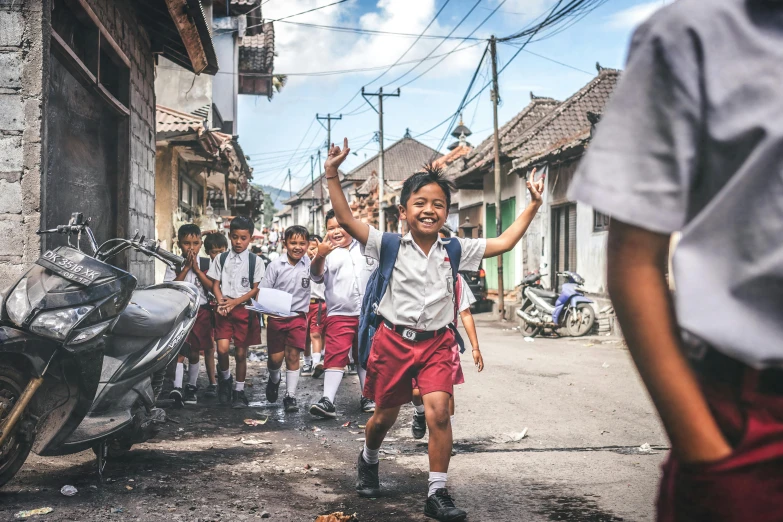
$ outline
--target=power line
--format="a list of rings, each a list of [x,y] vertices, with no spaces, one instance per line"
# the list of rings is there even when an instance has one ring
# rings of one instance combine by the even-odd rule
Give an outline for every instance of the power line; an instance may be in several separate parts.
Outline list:
[[[534,52],[526,49],[523,49],[524,52],[562,66],[580,72],[587,74],[591,76],[595,76],[593,72],[587,71],[571,65],[565,63]],[[515,48],[519,48],[519,47],[508,42],[503,42],[504,44]]]
[[[335,26],[308,23],[285,20],[280,23],[283,23],[318,29],[329,30],[337,32],[342,32],[360,34],[394,36],[412,38],[454,40],[463,40],[467,37],[444,35],[424,35],[413,33],[408,33],[387,31],[367,29],[353,27]],[[483,40],[480,38],[468,38],[472,40]]]

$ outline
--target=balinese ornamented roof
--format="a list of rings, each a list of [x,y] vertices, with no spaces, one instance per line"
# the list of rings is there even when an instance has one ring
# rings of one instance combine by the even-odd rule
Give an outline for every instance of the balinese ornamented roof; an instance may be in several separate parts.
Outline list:
[[[471,146],[467,145],[461,145],[457,142],[457,147],[453,148],[449,153],[439,158],[433,162],[434,166],[444,169],[460,158],[468,155],[473,150]]]
[[[414,173],[420,171],[426,163],[436,160],[442,156],[439,152],[424,144],[410,137],[404,137],[384,151],[384,179],[385,183],[394,182],[402,182]],[[344,181],[363,181],[369,178],[372,173],[379,171],[379,155],[375,155],[348,173]]]
[[[273,92],[272,81],[272,76],[274,68],[275,39],[273,22],[263,24],[263,33],[245,36],[239,45],[239,58],[238,62],[240,79],[239,94],[265,95],[271,97]]]

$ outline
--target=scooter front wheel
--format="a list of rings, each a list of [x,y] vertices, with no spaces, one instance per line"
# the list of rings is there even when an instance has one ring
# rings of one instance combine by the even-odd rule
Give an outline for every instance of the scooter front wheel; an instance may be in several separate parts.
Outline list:
[[[565,322],[566,330],[570,336],[577,337],[585,335],[592,330],[596,318],[594,308],[588,303],[579,303],[575,307],[568,310]]]
[[[32,433],[33,431],[29,424],[26,414],[17,423],[12,432],[0,448],[0,487],[12,479],[24,463],[31,449],[33,442]],[[15,368],[7,365],[0,365],[0,430],[15,404],[23,392],[29,379]]]
[[[534,337],[538,335],[541,331],[542,327],[527,322],[527,321],[520,317],[520,331],[524,337]],[[522,310],[527,314],[532,316],[536,314],[535,304],[530,303]]]

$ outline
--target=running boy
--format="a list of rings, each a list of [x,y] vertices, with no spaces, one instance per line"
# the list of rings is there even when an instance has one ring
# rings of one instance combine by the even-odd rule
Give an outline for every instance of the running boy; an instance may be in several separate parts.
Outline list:
[[[268,402],[273,403],[277,401],[281,377],[281,367],[284,359],[286,364],[286,393],[283,402],[285,412],[295,412],[299,410],[295,396],[300,371],[300,353],[304,350],[307,331],[307,322],[306,315],[310,301],[310,260],[306,254],[308,246],[308,232],[305,227],[296,225],[286,229],[283,240],[286,247],[286,255],[280,257],[269,264],[260,286],[266,288],[272,288],[292,294],[291,312],[296,312],[296,316],[287,318],[270,316],[267,322],[268,366],[269,375],[266,387],[266,397]]]
[[[631,354],[670,438],[672,451],[664,465],[657,508],[659,521],[768,522],[781,520],[780,500],[783,484],[783,234],[781,206],[783,199],[783,121],[778,116],[783,109],[781,55],[783,3],[778,1],[680,0],[659,10],[634,33],[626,69],[601,120],[596,135],[571,187],[570,196],[612,216],[608,240],[608,288]],[[676,290],[673,301],[665,280],[670,236],[674,231],[683,231],[673,259]]]
[[[214,281],[213,290],[218,304],[215,329],[215,335],[218,346],[218,362],[220,372],[218,382],[218,399],[221,404],[231,403],[233,408],[245,408],[248,403],[244,390],[247,367],[247,350],[248,346],[260,343],[260,318],[245,308],[245,304],[258,293],[258,286],[264,275],[264,266],[257,256],[251,254],[248,249],[255,226],[248,218],[240,216],[233,219],[230,226],[231,251],[216,256],[209,269],[208,276]],[[233,380],[229,366],[229,347],[232,338],[235,346],[236,380],[232,385]]]
[[[175,374],[174,387],[169,396],[179,406],[197,403],[196,386],[199,369],[199,351],[212,347],[212,311],[208,301],[206,288],[210,290],[212,283],[205,273],[209,265],[209,258],[198,257],[202,246],[201,232],[198,226],[194,224],[184,224],[177,231],[178,243],[185,261],[177,273],[167,266],[163,281],[182,281],[193,284],[197,287],[199,295],[199,308],[197,317],[192,329],[186,340],[183,352],[178,357]],[[185,352],[189,359],[188,382],[183,393],[184,364]]]
[[[215,318],[215,309],[217,305],[214,294],[210,293],[207,297],[210,298],[211,316],[212,323],[211,336],[212,340],[207,348],[204,349],[204,360],[209,383],[204,394],[205,398],[217,398],[217,385],[214,336]],[[204,249],[209,256],[210,262],[214,260],[216,256],[224,252],[228,249],[228,242],[225,236],[219,233],[211,233],[204,236]]]
[[[443,521],[463,521],[468,513],[455,507],[446,487],[448,469],[452,447],[452,434],[449,419],[449,399],[453,392],[453,355],[454,335],[449,325],[455,321],[454,282],[447,250],[438,234],[447,218],[453,184],[440,176],[440,171],[431,166],[405,180],[400,196],[399,217],[407,221],[410,231],[402,238],[390,282],[377,310],[384,323],[379,325],[370,350],[364,394],[376,402],[376,409],[365,429],[365,445],[358,457],[356,489],[360,496],[375,497],[379,495],[378,454],[385,435],[395,422],[401,406],[412,400],[412,378],[416,377],[423,398],[430,437],[428,446],[430,469],[428,495],[424,515]],[[512,249],[521,238],[540,207],[543,181],[527,182],[532,202],[499,238],[473,239],[453,238],[462,246],[459,270],[477,270],[482,258],[497,256]],[[367,257],[380,260],[382,233],[355,218],[342,191],[337,170],[349,153],[347,137],[343,149],[332,145],[325,167],[331,201],[338,221],[343,228],[364,245]]]
[[[484,365],[479,346],[475,325],[470,308],[476,300],[464,277],[460,273],[459,278],[459,312],[462,323],[470,341],[474,363],[479,373],[483,370]],[[418,385],[414,382],[413,397],[412,401],[414,408],[414,413],[412,421],[412,435],[414,439],[422,439],[426,433],[426,422],[424,405]],[[459,345],[455,343],[452,348],[453,382],[454,386],[464,384],[464,376],[461,364]],[[453,429],[455,410],[455,402],[453,393],[449,400],[450,421]],[[447,239],[451,237],[451,231],[445,226],[440,232],[441,239]]]
[[[326,353],[324,364],[324,395],[319,402],[311,406],[310,413],[315,416],[323,418],[336,418],[334,399],[349,361],[349,353],[354,352],[354,359],[358,358],[358,340],[357,333],[363,296],[370,276],[377,266],[375,260],[364,256],[360,244],[341,227],[336,218],[334,210],[329,210],[326,215],[327,239],[318,245],[318,252],[311,264],[312,281],[324,283],[327,312],[327,316],[324,322],[324,346]],[[376,404],[362,395],[360,401],[360,406],[363,412],[373,412]],[[366,371],[362,369],[358,372],[361,389],[364,388]]]
[[[305,350],[305,364],[301,375],[310,375],[314,378],[320,378],[324,372],[324,368],[322,360],[323,342],[323,323],[326,317],[325,292],[324,284],[311,281],[311,293],[310,304],[307,317],[308,323],[308,337],[306,341],[310,351]],[[324,240],[319,235],[311,235],[308,248],[307,254],[312,262],[318,252],[318,244]],[[309,355],[311,359],[307,360]]]

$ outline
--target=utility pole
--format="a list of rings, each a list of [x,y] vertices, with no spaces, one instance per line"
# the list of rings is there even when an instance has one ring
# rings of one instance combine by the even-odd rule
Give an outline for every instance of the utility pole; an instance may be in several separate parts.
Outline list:
[[[384,182],[384,152],[383,121],[383,97],[400,97],[400,91],[399,87],[395,93],[384,93],[381,87],[377,93],[365,93],[365,88],[362,87],[361,93],[366,102],[379,114],[379,162],[378,185],[379,224],[379,230],[385,233],[385,214],[383,210]],[[379,101],[379,105],[377,109],[367,98],[369,96],[377,96]]]
[[[312,226],[312,233],[315,233],[315,203],[314,180],[314,169],[315,159],[312,154],[310,158],[311,168],[311,205],[310,210]]]
[[[342,114],[336,117],[331,116],[331,114],[327,114],[327,116],[321,116],[317,113],[316,118],[323,127],[327,130],[327,143],[326,147],[328,151],[332,144],[331,137],[331,121],[337,121],[342,119]],[[327,125],[325,127],[321,122],[323,120],[327,121]]]
[[[499,92],[497,66],[496,37],[493,35],[490,40],[490,45],[492,72],[492,86],[491,97],[493,105],[494,131],[494,176],[495,200],[496,237],[500,237],[502,233],[501,194],[501,175],[498,121],[498,112]],[[498,296],[498,312],[502,320],[505,314],[504,299],[503,268],[503,260],[502,255],[496,256],[497,264]]]

